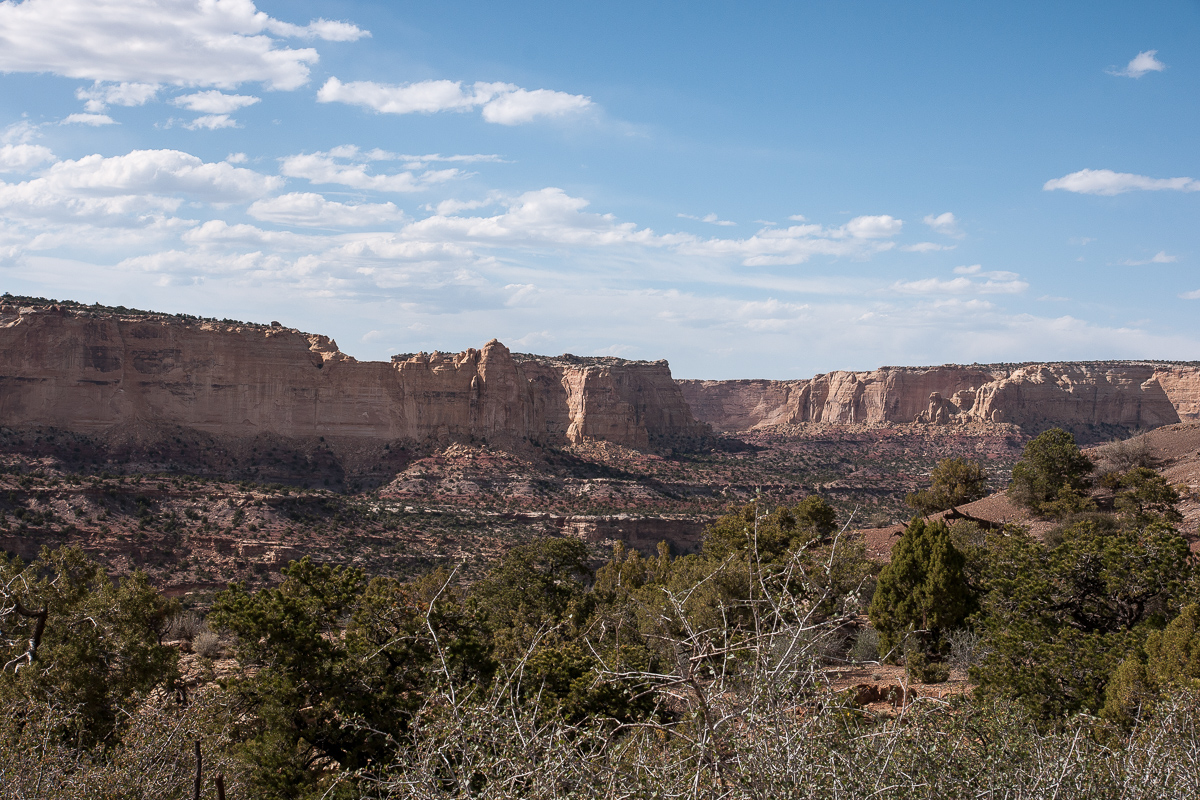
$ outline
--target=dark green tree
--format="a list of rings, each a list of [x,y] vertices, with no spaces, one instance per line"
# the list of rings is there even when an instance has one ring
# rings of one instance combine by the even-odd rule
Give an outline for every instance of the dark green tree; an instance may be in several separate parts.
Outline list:
[[[209,623],[235,633],[242,672],[228,686],[253,713],[244,744],[255,796],[289,798],[324,796],[331,763],[350,773],[384,757],[390,741],[405,732],[433,682],[486,679],[488,672],[478,637],[444,573],[435,573],[411,585],[380,577],[368,582],[360,569],[315,564],[307,557],[284,568],[282,584],[252,593],[237,585],[217,596]]]
[[[1091,507],[1086,491],[1089,485],[1087,478],[1094,465],[1080,450],[1071,434],[1059,428],[1054,428],[1044,432],[1029,442],[1024,449],[1022,459],[1014,466],[1008,496],[1015,502],[1039,514],[1061,517]]]
[[[1113,721],[1129,725],[1145,711],[1150,710],[1167,691],[1174,689],[1200,689],[1200,605],[1191,602],[1163,631],[1149,631],[1140,653],[1131,655],[1122,662],[1112,676],[1107,688],[1103,715]]]
[[[495,657],[503,662],[514,663],[526,654],[537,639],[547,631],[565,626],[572,630],[559,632],[571,635],[585,623],[596,598],[584,591],[593,577],[588,561],[587,545],[580,540],[565,538],[548,538],[512,548],[490,572],[470,589],[470,599],[474,612],[489,631]]]
[[[1186,591],[1191,561],[1186,541],[1168,526],[1158,523],[1143,528],[1121,527],[1101,517],[1091,517],[1064,527],[1047,546],[1020,532],[997,533],[988,538],[990,554],[979,620],[990,655],[972,673],[982,696],[1016,699],[1040,717],[1052,718],[1079,711],[1098,712],[1104,703],[1106,684],[1120,661],[1138,647],[1148,632],[1174,614]]]
[[[790,551],[822,543],[837,527],[836,511],[820,495],[811,495],[792,507],[783,506],[769,513],[760,513],[760,503],[752,502],[720,518],[706,530],[702,546],[704,555],[713,559],[723,559],[733,554],[753,554],[753,559],[765,563],[780,562]]]
[[[178,677],[176,649],[161,645],[161,635],[178,605],[163,598],[140,571],[114,584],[99,564],[90,561],[79,548],[66,547],[55,550],[43,549],[39,557],[29,565],[0,556],[0,704],[8,697],[35,701],[66,710],[77,728],[63,733],[86,747],[109,738],[142,698],[155,688],[173,687]]]
[[[940,461],[931,473],[931,486],[907,496],[905,502],[920,513],[926,515],[958,506],[984,497],[987,493],[987,474],[980,463],[960,458],[948,458]]]
[[[940,520],[929,523],[915,517],[892,550],[891,559],[880,573],[868,613],[873,626],[880,636],[880,652],[898,655],[905,635],[910,632],[915,634],[923,652],[936,656],[941,646],[943,633],[961,625],[972,609],[973,595],[964,578],[965,558],[954,545],[949,528]]]
[[[1183,517],[1178,508],[1180,497],[1178,492],[1155,470],[1144,467],[1135,467],[1114,477],[1114,507],[1118,513],[1131,519],[1135,525],[1142,526],[1158,521],[1174,525],[1183,521]]]

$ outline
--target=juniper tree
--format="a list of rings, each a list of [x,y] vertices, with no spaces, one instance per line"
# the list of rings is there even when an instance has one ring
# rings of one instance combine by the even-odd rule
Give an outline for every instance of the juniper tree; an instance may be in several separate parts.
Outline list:
[[[972,593],[964,578],[965,557],[952,543],[950,530],[942,520],[928,523],[918,518],[913,520],[893,548],[890,562],[881,571],[869,610],[869,617],[880,637],[880,650],[894,658],[908,632],[914,632],[925,653],[935,654],[940,647],[943,633],[961,625],[970,611],[973,600]]]

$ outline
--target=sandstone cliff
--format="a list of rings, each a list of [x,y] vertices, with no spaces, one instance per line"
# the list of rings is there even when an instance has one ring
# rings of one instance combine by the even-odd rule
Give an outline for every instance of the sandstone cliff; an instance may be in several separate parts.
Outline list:
[[[695,416],[718,431],[730,432],[778,424],[829,423],[897,424],[906,423],[957,424],[994,422],[1014,424],[1032,433],[1056,425],[1078,430],[1091,428],[1132,431],[1200,418],[1200,368],[1191,365],[1144,362],[1095,362],[1010,365],[945,366],[922,368],[885,367],[869,372],[835,372],[797,381],[677,381]]]
[[[392,358],[393,362],[360,362],[339,351],[333,340],[288,328],[146,314],[126,314],[67,305],[21,306],[0,304],[0,425],[11,427],[40,425],[88,434],[139,424],[169,424],[223,436],[321,437],[443,443],[460,440],[567,442],[606,440],[641,448],[657,437],[693,437],[708,434],[708,427],[694,419],[665,362],[630,362],[617,359],[517,359],[498,341],[457,354],[419,354]]]

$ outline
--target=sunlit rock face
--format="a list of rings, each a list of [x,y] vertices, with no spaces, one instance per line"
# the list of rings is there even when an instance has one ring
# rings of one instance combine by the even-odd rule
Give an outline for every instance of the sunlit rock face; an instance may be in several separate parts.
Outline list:
[[[122,314],[76,307],[0,305],[0,424],[10,426],[45,425],[91,434],[139,422],[178,425],[218,435],[249,436],[266,433],[287,437],[330,437],[439,442],[482,439],[501,444],[521,440],[555,443],[603,440],[640,448],[659,437],[693,437],[708,434],[709,427],[695,420],[665,362],[634,362],[611,358],[515,356],[498,340],[457,354],[425,353],[393,357],[391,362],[361,362],[339,351],[333,340],[280,326],[236,324],[160,315]]]
[[[1007,365],[944,366],[923,368],[885,367],[869,372],[834,372],[798,381],[678,381],[696,417],[719,431],[734,431],[779,424],[829,423],[840,424],[951,424],[1006,423],[1029,429],[1043,429],[1050,426],[1115,428],[1129,430],[1149,429],[1181,421],[1200,419],[1200,368],[1190,365],[1144,362],[1090,362]]]

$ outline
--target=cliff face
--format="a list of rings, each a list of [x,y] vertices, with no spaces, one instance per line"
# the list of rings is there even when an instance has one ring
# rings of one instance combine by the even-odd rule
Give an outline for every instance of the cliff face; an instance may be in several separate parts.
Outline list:
[[[870,372],[835,372],[799,381],[678,381],[696,417],[723,433],[776,424],[831,423],[899,424],[904,423],[955,424],[998,421],[1032,429],[1054,426],[1147,429],[1185,420],[1200,419],[1200,369],[1194,366],[1130,362],[1101,362],[1024,365],[949,366],[925,368],[883,368]]]
[[[0,307],[0,425],[45,425],[83,433],[99,433],[116,426],[146,422],[174,424],[220,435],[247,436],[269,433],[287,437],[333,437],[446,442],[475,437],[503,442],[518,439],[558,442],[600,439],[641,447],[655,437],[704,436],[709,428],[694,419],[665,362],[625,362],[618,359],[518,360],[498,341],[453,355],[435,353],[393,358],[392,363],[360,362],[340,352],[332,340],[286,328],[220,323],[152,315],[125,315],[60,307]]]

